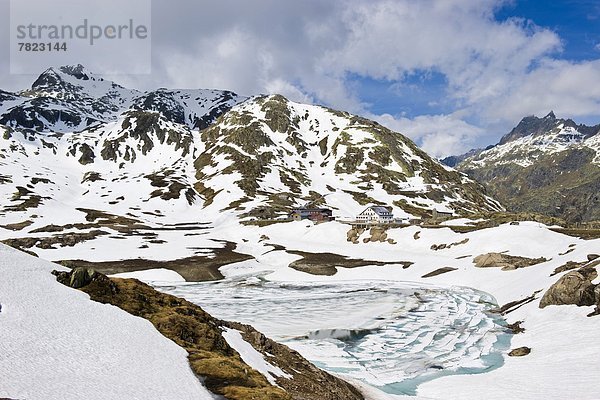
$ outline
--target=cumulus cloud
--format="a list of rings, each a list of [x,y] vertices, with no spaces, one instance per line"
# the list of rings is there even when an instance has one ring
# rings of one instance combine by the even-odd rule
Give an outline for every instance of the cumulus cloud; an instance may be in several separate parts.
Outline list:
[[[461,152],[488,139],[491,131],[498,136],[505,133],[524,115],[547,113],[551,108],[564,117],[599,115],[600,93],[596,83],[600,75],[600,61],[573,62],[559,58],[563,43],[557,33],[523,19],[496,20],[494,14],[510,0],[351,0],[335,1],[305,0],[298,2],[271,0],[200,2],[189,0],[153,0],[153,73],[149,76],[135,76],[115,78],[143,88],[165,87],[200,87],[229,89],[245,95],[279,92],[297,101],[320,103],[368,116],[409,135],[428,151],[440,156]],[[354,82],[363,78],[378,80],[400,89],[412,76],[434,74],[444,77],[443,91],[429,105],[443,104],[443,108],[428,115],[405,115],[403,108],[385,115],[374,114]],[[14,85],[14,77],[0,77],[0,88]]]
[[[401,133],[419,143],[424,150],[434,157],[442,157],[463,152],[465,148],[469,148],[474,145],[476,137],[482,134],[483,130],[460,119],[452,115],[424,115],[411,119],[402,117],[396,118],[388,114],[378,115],[380,116],[371,115],[371,118],[375,119],[384,126]]]

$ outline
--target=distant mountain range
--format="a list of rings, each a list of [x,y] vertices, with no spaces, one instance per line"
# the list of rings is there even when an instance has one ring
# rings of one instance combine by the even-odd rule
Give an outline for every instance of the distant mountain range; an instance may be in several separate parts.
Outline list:
[[[175,219],[213,220],[222,212],[233,213],[242,219],[275,218],[287,214],[292,207],[310,203],[331,206],[336,216],[355,217],[368,203],[391,205],[397,215],[431,215],[433,210],[446,211],[461,215],[500,210],[501,206],[486,194],[481,185],[430,157],[407,138],[367,119],[323,107],[292,102],[279,95],[244,97],[228,91],[200,89],[196,90],[159,89],[147,92],[128,89],[90,73],[81,65],[47,69],[37,78],[30,89],[15,93],[0,91],[0,195],[3,199],[0,216],[21,213],[8,220],[31,220],[31,213],[48,224],[73,220],[77,209],[100,210],[109,214],[144,219],[154,214],[170,215]]]
[[[484,149],[474,149],[463,155],[445,158],[442,162],[465,173],[485,186],[490,194],[497,199],[511,211],[521,211],[534,212],[565,219],[568,222],[580,222],[600,220],[600,125],[588,126],[576,123],[570,119],[559,119],[551,112],[543,118],[529,116],[525,118],[497,144]]]

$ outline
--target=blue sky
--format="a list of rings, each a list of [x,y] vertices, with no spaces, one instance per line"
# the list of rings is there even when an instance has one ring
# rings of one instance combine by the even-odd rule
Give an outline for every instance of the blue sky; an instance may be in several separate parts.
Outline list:
[[[512,17],[519,17],[526,18],[541,26],[547,27],[555,32],[560,36],[564,43],[563,57],[575,60],[588,60],[597,59],[600,53],[600,49],[596,47],[600,41],[600,2],[596,0],[565,0],[553,1],[519,0],[502,8],[497,14],[497,19],[501,20]]]
[[[368,117],[410,137],[433,156],[441,157],[494,143],[527,115],[543,116],[553,109],[558,116],[589,124],[600,123],[600,2],[588,0],[304,0],[299,2],[290,0],[147,0],[152,9],[152,73],[148,75],[119,74],[107,77],[127,86],[142,89],[162,87],[228,89],[244,95],[279,93],[295,101],[322,104]],[[0,59],[0,89],[18,90],[29,86],[36,76],[10,75],[6,56]],[[0,0],[0,15],[7,19],[0,26],[0,47],[8,55],[8,0]],[[93,72],[111,54],[81,53],[81,63]],[[39,72],[50,66],[39,64]],[[131,58],[132,70],[138,60]]]
[[[556,32],[562,40],[563,48],[554,53],[562,58],[575,61],[594,60],[600,58],[600,0],[555,0],[551,1],[529,0],[516,0],[503,5],[494,15],[496,21],[505,21],[511,18],[521,18]],[[432,71],[421,71],[406,77],[401,84],[405,90],[399,90],[397,81],[376,80],[350,74],[349,79],[356,88],[362,100],[370,104],[369,110],[375,113],[403,113],[409,116],[414,116],[435,112],[448,113],[453,106],[443,101],[444,89],[447,83],[443,75]]]
[[[494,13],[494,20],[500,23],[513,19],[522,19],[524,24],[547,29],[555,33],[561,39],[561,48],[550,52],[554,57],[575,62],[597,61],[600,57],[600,2],[593,0],[560,0],[556,1],[516,0],[501,5]],[[418,70],[405,76],[400,81],[379,79],[349,74],[348,80],[368,110],[374,114],[386,114],[411,118],[426,115],[450,114],[457,105],[446,96],[448,82],[444,74],[434,70]],[[479,140],[472,141],[474,146],[484,146],[493,142],[500,134],[504,133],[513,126],[507,120],[501,123],[490,125],[491,133],[481,134]],[[600,124],[599,112],[581,115],[563,114],[558,117],[573,117],[580,123]],[[486,126],[474,117],[465,117],[465,121]],[[594,86],[600,85],[600,82],[589,82]],[[520,119],[513,119],[515,125]]]

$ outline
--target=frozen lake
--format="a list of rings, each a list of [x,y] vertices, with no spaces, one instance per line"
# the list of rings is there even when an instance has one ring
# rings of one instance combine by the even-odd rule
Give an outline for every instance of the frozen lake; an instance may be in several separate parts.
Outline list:
[[[291,283],[267,281],[260,276],[215,282],[156,285],[159,290],[181,297],[201,306],[215,317],[250,324],[270,337],[289,346],[323,369],[363,381],[386,392],[396,394],[414,394],[419,383],[445,375],[481,373],[501,366],[503,362],[502,352],[509,348],[511,337],[502,318],[486,311],[495,306],[493,298],[485,293],[462,287],[442,288],[388,281],[360,281],[325,283],[295,282]]]

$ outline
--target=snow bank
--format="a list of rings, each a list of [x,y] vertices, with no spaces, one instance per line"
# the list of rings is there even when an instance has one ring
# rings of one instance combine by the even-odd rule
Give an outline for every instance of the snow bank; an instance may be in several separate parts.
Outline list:
[[[171,282],[185,282],[185,279],[178,273],[168,269],[161,268],[157,269],[154,269],[139,271],[124,273],[119,273],[110,276],[120,278],[134,278],[146,283],[157,282],[164,282],[162,283]]]
[[[133,316],[115,307],[90,301],[88,295],[58,284],[49,272],[62,267],[25,254],[0,244],[0,398],[57,400],[70,399],[174,399],[214,399],[189,368],[186,351],[159,333],[148,321]]]

